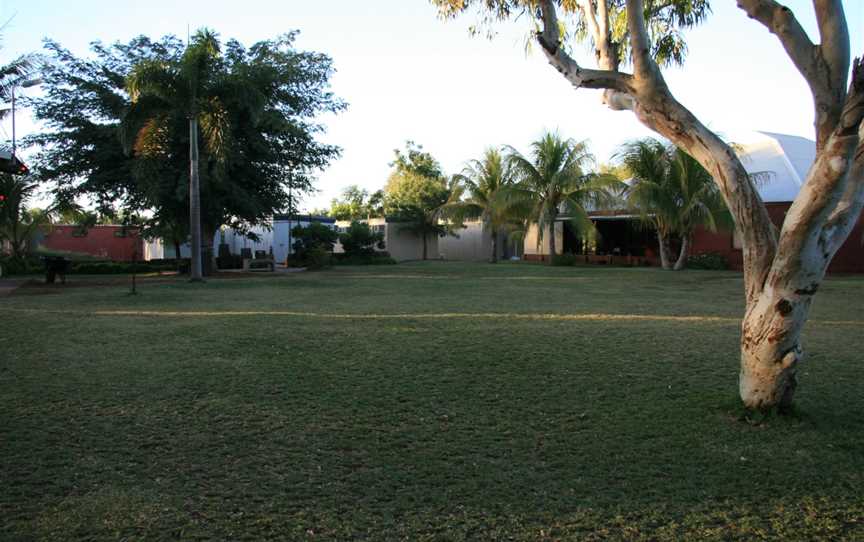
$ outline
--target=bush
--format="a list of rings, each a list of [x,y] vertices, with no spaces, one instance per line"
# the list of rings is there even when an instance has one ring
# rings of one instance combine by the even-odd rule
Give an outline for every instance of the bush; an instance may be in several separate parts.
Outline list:
[[[331,266],[331,253],[321,247],[313,247],[305,252],[304,259],[302,260],[306,268],[314,270],[321,269]]]
[[[392,265],[398,263],[386,252],[373,252],[370,254],[353,255],[344,253],[340,254],[334,254],[334,264],[339,265]]]
[[[238,255],[233,255],[229,253],[229,254],[216,257],[218,269],[242,269],[243,264],[243,260],[242,256]]]
[[[172,271],[176,270],[176,264],[172,263],[133,262],[79,262],[72,264],[70,274],[120,274],[143,273],[152,273],[162,271]]]
[[[345,253],[352,257],[357,257],[370,256],[374,255],[376,248],[384,250],[385,246],[383,233],[372,231],[368,224],[356,221],[352,221],[346,232],[339,235],[339,240]]]
[[[45,269],[44,263],[40,259],[32,257],[22,258],[4,257],[0,257],[0,276],[18,275],[43,273]]]
[[[551,264],[554,266],[574,266],[577,260],[576,256],[571,253],[563,253],[565,254],[555,255],[552,258]]]
[[[295,240],[293,244],[293,253],[290,259],[290,264],[314,269],[325,267],[330,264],[330,256],[338,236],[336,232],[326,225],[316,222],[312,222],[307,227],[297,226],[291,230]]]
[[[724,270],[728,269],[728,262],[724,256],[718,253],[703,253],[692,255],[688,257],[686,267],[692,269],[715,270]]]

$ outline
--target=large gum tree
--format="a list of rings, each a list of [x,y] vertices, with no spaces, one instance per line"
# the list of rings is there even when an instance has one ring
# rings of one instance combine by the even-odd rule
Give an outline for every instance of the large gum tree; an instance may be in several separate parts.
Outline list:
[[[733,216],[742,244],[746,307],[741,329],[740,396],[746,407],[760,409],[790,406],[797,384],[796,374],[804,358],[800,338],[813,300],[833,256],[852,231],[864,205],[864,151],[860,136],[864,104],[864,71],[859,60],[851,61],[849,32],[841,0],[812,0],[818,31],[818,44],[812,40],[790,9],[774,0],[737,0],[737,6],[778,38],[789,58],[809,85],[815,110],[816,158],[779,231],[774,227],[752,181],[732,147],[710,130],[673,96],[660,69],[666,62],[679,60],[684,49],[679,30],[701,22],[710,8],[707,0],[432,0],[446,18],[477,7],[486,21],[502,20],[525,13],[536,23],[534,38],[550,64],[576,88],[603,89],[603,102],[613,110],[632,110],[639,121],[694,157],[711,174]],[[595,51],[597,68],[583,67],[568,52],[568,41],[587,41]],[[569,30],[560,21],[570,17],[577,23]]]

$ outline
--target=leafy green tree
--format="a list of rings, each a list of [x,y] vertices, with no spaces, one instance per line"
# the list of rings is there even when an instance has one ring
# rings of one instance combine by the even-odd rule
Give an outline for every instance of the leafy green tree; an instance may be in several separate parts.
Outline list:
[[[169,86],[169,78],[159,80],[157,68],[164,68],[166,75],[178,76],[189,49],[184,42],[169,36],[156,41],[141,36],[126,44],[92,45],[93,58],[79,58],[52,41],[45,44],[51,58],[45,71],[45,95],[32,100],[34,113],[49,128],[28,141],[41,148],[34,170],[53,190],[58,199],[68,201],[84,195],[101,208],[116,206],[129,211],[147,211],[146,231],[157,233],[167,229],[173,232],[171,241],[185,241],[189,231],[190,145],[193,134],[189,129],[188,99],[190,91],[158,93],[159,82]],[[205,93],[197,94],[201,121],[195,135],[201,141],[199,165],[202,235],[209,240],[222,224],[247,232],[289,206],[289,197],[312,191],[313,174],[339,154],[339,148],[315,141],[322,128],[311,120],[322,111],[340,112],[346,105],[327,90],[333,66],[326,55],[294,50],[295,32],[245,48],[233,39],[220,45],[220,54],[211,59],[211,78]],[[149,63],[153,68],[153,86],[140,94],[134,105],[128,90],[131,75]]]
[[[191,250],[191,281],[202,281],[202,245],[199,164],[198,124],[202,124],[208,151],[217,165],[223,165],[226,158],[226,140],[229,132],[227,111],[220,97],[226,91],[220,87],[226,83],[221,65],[221,50],[217,35],[207,30],[201,30],[196,33],[179,61],[172,63],[155,60],[145,60],[136,64],[127,79],[127,89],[132,101],[123,124],[133,132],[135,150],[146,157],[157,158],[167,151],[164,139],[172,116],[184,116],[188,117],[190,184],[189,182]]]
[[[627,199],[632,207],[639,210],[644,220],[652,225],[657,233],[663,269],[681,270],[686,263],[693,230],[700,224],[715,232],[719,225],[726,227],[731,223],[731,218],[711,175],[697,162],[684,151],[650,137],[624,145],[619,152],[620,161],[629,173],[632,180],[626,192]],[[681,243],[679,255],[676,261],[672,262],[669,252],[670,239],[677,235]]]
[[[346,232],[339,234],[339,241],[344,251],[349,257],[356,256],[362,257],[374,255],[376,248],[383,250],[385,246],[383,233],[373,231],[368,224],[356,220],[351,222]]]
[[[422,256],[424,260],[428,258],[428,241],[431,236],[442,236],[450,234],[461,225],[443,219],[448,206],[461,200],[464,188],[456,178],[448,182],[437,160],[420,146],[408,141],[405,152],[395,151],[396,159],[390,164],[394,169],[389,178],[384,191],[384,209],[388,218],[400,223],[400,229],[412,233],[421,238],[423,246]]]
[[[331,253],[338,238],[338,233],[328,226],[318,222],[312,222],[306,226],[298,225],[291,230],[293,242],[293,259],[302,264],[312,268],[319,268],[328,265]]]
[[[445,205],[443,209],[445,216],[453,217],[460,221],[467,218],[478,219],[482,222],[484,231],[491,235],[491,246],[490,263],[497,263],[497,244],[499,232],[520,229],[525,217],[524,209],[521,209],[508,198],[508,190],[514,188],[514,178],[506,160],[499,150],[491,148],[485,151],[482,159],[470,161],[461,174],[456,176],[457,180],[463,184],[467,195],[465,199]]]
[[[28,178],[0,173],[0,221],[0,246],[7,243],[12,257],[17,260],[25,259],[31,247],[30,242],[34,234],[41,228],[51,224],[51,210],[29,209],[26,202],[34,195],[38,185]]]
[[[395,159],[390,165],[394,168],[395,172],[400,174],[415,173],[422,177],[434,179],[439,179],[445,176],[439,162],[429,153],[423,150],[423,147],[408,139],[405,145],[405,150],[394,149]]]
[[[555,133],[547,133],[533,143],[531,157],[527,158],[511,147],[507,160],[517,180],[516,184],[507,191],[512,204],[528,208],[529,220],[537,225],[540,239],[544,234],[544,230],[549,230],[550,264],[556,252],[554,224],[561,213],[568,215],[580,231],[592,230],[594,226],[588,217],[588,208],[603,208],[614,200],[614,192],[620,185],[620,181],[613,176],[601,175],[587,171],[596,161],[589,151],[587,141],[577,142],[571,139],[564,139]]]
[[[356,185],[350,185],[344,189],[339,199],[333,199],[331,203],[331,207],[327,215],[338,220],[348,220],[367,219],[376,216],[383,216],[383,191],[377,191],[371,194],[367,190],[363,189]]]

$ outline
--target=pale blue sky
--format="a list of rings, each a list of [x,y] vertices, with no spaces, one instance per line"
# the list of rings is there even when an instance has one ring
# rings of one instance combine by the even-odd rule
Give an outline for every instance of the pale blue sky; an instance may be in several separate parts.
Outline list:
[[[332,80],[333,91],[350,104],[345,113],[320,119],[329,127],[324,139],[343,147],[343,157],[319,175],[318,194],[305,200],[303,207],[325,206],[347,184],[358,184],[374,191],[385,183],[393,150],[410,138],[435,155],[449,173],[459,171],[466,160],[478,157],[486,146],[509,144],[527,152],[529,143],[545,129],[557,129],[565,136],[590,140],[597,158],[605,161],[622,141],[649,134],[629,113],[605,110],[595,91],[575,90],[536,52],[527,56],[523,51],[525,23],[503,25],[497,39],[470,38],[466,29],[475,19],[469,15],[443,23],[427,0],[290,0],[208,1],[0,0],[0,20],[12,19],[4,31],[2,55],[5,61],[20,53],[40,49],[42,37],[50,37],[78,54],[86,54],[89,41],[126,41],[136,35],[186,34],[187,28],[212,27],[224,38],[236,38],[247,45],[292,29],[300,29],[299,48],[325,52],[333,58],[337,72]],[[736,9],[734,0],[714,0],[714,14],[705,25],[689,33],[690,55],[686,66],[666,72],[672,91],[706,123],[732,138],[740,131],[764,130],[812,137],[812,110],[806,86],[774,37]],[[855,56],[864,54],[864,0],[845,0]],[[814,25],[810,0],[786,0],[810,32]],[[19,118],[19,131],[33,129],[24,112]]]

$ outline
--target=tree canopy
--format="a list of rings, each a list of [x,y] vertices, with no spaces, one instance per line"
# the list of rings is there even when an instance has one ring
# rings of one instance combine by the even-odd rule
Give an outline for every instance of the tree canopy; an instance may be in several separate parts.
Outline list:
[[[338,220],[354,220],[374,217],[375,216],[383,216],[384,194],[383,190],[379,190],[371,194],[366,190],[361,188],[357,185],[350,185],[343,189],[340,198],[336,198],[332,200],[330,209],[326,214]]]
[[[622,165],[629,174],[631,181],[625,193],[628,203],[657,231],[662,265],[666,268],[682,269],[685,264],[692,233],[699,224],[714,232],[720,227],[731,228],[731,217],[710,174],[696,161],[682,150],[652,138],[628,142],[622,147],[618,156]],[[681,241],[679,256],[673,267],[668,251],[670,240],[674,235]]]
[[[395,158],[391,165],[393,169],[385,186],[384,209],[387,216],[397,222],[402,222],[401,229],[412,232],[423,239],[423,259],[427,257],[427,241],[429,236],[442,236],[452,233],[455,228],[462,225],[453,222],[441,220],[443,210],[450,203],[460,201],[464,191],[462,184],[456,178],[448,181],[438,161],[420,146],[408,140],[405,152],[395,149]]]
[[[42,148],[34,162],[39,179],[50,184],[57,199],[69,200],[85,195],[103,208],[114,207],[152,213],[151,226],[173,223],[175,229],[188,225],[189,147],[188,115],[193,108],[203,113],[200,132],[202,141],[201,164],[202,221],[211,232],[224,223],[243,231],[287,207],[289,187],[295,194],[311,191],[315,171],[327,165],[340,151],[315,139],[324,129],[314,121],[319,113],[341,111],[346,105],[327,89],[333,62],[324,54],[294,50],[295,32],[245,47],[233,39],[221,44],[215,34],[208,35],[208,45],[217,48],[208,69],[208,87],[193,100],[183,82],[183,76],[201,57],[186,55],[186,44],[172,35],[155,40],[142,36],[125,43],[91,45],[92,57],[80,59],[56,42],[45,41],[49,59],[45,69],[44,96],[30,100],[35,116],[49,129],[28,139],[28,143]],[[147,93],[135,84],[149,79]]]

